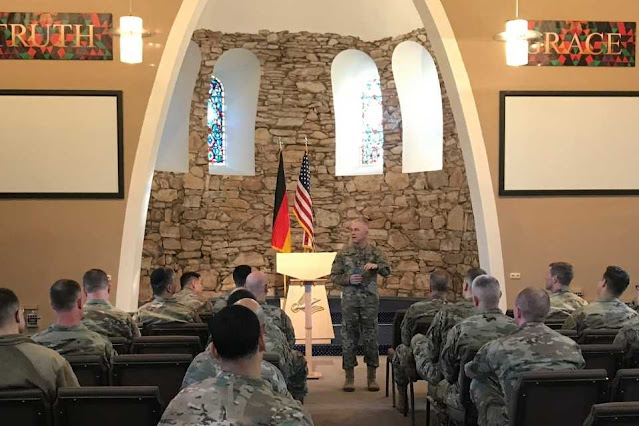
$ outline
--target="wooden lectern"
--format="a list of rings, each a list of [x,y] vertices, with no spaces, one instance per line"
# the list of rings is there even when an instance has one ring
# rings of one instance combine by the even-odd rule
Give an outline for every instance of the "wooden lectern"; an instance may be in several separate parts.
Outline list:
[[[329,340],[334,337],[325,287],[317,283],[327,281],[321,278],[329,275],[336,254],[334,251],[329,253],[277,253],[276,257],[277,273],[293,277],[292,283],[299,283],[304,285],[304,297],[303,301],[306,356],[309,372],[308,379],[319,379],[322,375],[314,370],[312,350],[313,340],[313,314],[322,319],[322,340]],[[299,311],[301,299],[292,295],[299,292],[292,284],[288,291],[285,307],[285,312],[290,315],[295,326],[296,320],[294,313]],[[314,300],[312,295],[314,286],[317,290],[319,297]]]

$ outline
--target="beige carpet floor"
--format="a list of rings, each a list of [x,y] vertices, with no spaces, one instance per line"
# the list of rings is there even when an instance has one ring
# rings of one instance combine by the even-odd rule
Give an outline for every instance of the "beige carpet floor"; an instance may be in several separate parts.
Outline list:
[[[370,392],[366,390],[366,367],[361,357],[357,357],[359,364],[355,371],[356,392],[346,393],[341,390],[344,378],[343,371],[341,367],[341,357],[314,357],[316,369],[324,376],[318,380],[309,380],[308,384],[309,390],[304,406],[311,415],[316,426],[347,425],[361,426],[370,425],[410,425],[410,415],[406,418],[392,406],[391,395],[386,399],[384,389],[386,369],[386,357],[380,357],[380,367],[378,371],[378,383],[382,389],[378,392]],[[427,388],[425,382],[421,381],[416,384],[416,425],[425,425],[425,397]]]

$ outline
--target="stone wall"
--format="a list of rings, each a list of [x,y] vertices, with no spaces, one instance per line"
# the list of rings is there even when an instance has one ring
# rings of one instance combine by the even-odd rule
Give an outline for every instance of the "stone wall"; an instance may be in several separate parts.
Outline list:
[[[370,221],[370,236],[373,243],[383,248],[392,263],[393,275],[379,283],[381,296],[424,296],[427,291],[429,274],[436,269],[444,269],[452,273],[457,293],[467,268],[479,266],[473,214],[462,156],[451,108],[440,76],[444,109],[444,171],[409,174],[401,173],[401,115],[391,67],[392,50],[402,41],[411,40],[421,43],[432,53],[424,29],[401,36],[368,43],[354,37],[329,34],[298,33],[261,31],[257,34],[225,34],[198,29],[192,38],[201,48],[203,61],[192,104],[189,147],[190,172],[186,174],[155,172],[145,234],[140,300],[147,300],[150,294],[148,273],[155,267],[168,266],[180,271],[198,271],[204,275],[207,293],[214,295],[232,288],[231,270],[235,265],[245,263],[272,273],[276,257],[270,246],[272,212],[277,169],[278,139],[283,140],[287,183],[291,207],[306,136],[309,141],[317,251],[339,250],[348,242],[347,221],[362,215]],[[247,48],[259,58],[262,72],[256,124],[256,177],[209,176],[206,157],[205,122],[208,82],[217,58],[231,48]],[[333,58],[343,50],[355,48],[369,54],[378,66],[382,85],[384,116],[384,176],[335,177],[334,172],[334,123],[330,69]],[[292,236],[295,250],[301,250],[301,230],[291,212]],[[274,276],[275,294],[281,293],[281,280]],[[340,293],[330,283],[331,295]]]

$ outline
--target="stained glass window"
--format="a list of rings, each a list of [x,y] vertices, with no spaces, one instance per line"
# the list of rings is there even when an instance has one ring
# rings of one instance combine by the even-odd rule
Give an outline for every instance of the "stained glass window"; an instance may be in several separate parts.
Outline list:
[[[225,163],[225,158],[226,149],[225,142],[226,137],[225,130],[225,112],[224,89],[220,80],[212,76],[210,83],[207,116],[207,126],[208,162],[214,165],[221,165]]]
[[[382,158],[383,148],[382,99],[381,86],[379,79],[375,78],[367,81],[364,86],[362,94],[362,133],[361,160],[361,165],[372,165],[377,163]]]

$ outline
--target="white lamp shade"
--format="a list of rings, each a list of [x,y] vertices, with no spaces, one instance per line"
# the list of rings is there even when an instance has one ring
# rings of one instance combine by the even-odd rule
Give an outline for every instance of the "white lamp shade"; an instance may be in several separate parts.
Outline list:
[[[529,46],[526,37],[528,30],[528,21],[521,19],[507,21],[506,26],[506,35],[507,39],[506,44],[506,62],[508,66],[520,66],[528,64],[528,54]]]
[[[143,43],[142,39],[143,27],[143,21],[141,17],[133,16],[122,16],[120,19],[120,60],[124,63],[135,64],[142,63],[143,59]]]

